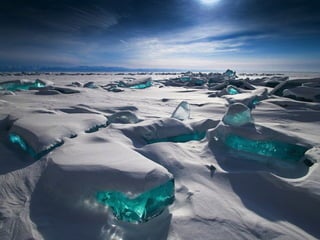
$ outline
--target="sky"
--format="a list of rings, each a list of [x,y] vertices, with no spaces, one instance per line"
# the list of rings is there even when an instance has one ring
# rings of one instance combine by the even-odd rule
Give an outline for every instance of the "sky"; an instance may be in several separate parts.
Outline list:
[[[0,0],[0,66],[113,66],[133,68],[155,68],[201,70],[235,69],[252,71],[256,70],[309,71],[320,71],[320,0],[155,0]]]

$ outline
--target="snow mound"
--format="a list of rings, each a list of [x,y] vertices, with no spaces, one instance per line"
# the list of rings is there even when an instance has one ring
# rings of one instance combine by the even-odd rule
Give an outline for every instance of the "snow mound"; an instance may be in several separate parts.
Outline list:
[[[89,132],[98,126],[105,126],[106,122],[106,118],[104,116],[95,114],[38,114],[30,114],[23,117],[14,122],[13,125],[9,131],[13,143],[18,143],[22,146],[25,145],[29,146],[32,150],[30,150],[37,159],[43,152],[53,148],[53,147],[63,143],[63,138],[68,137],[68,138],[76,136],[79,133],[87,131]],[[21,148],[25,150],[24,147]]]
[[[109,141],[101,136],[98,140],[95,136],[82,136],[78,142],[71,141],[65,144],[47,157],[49,161],[47,168],[41,180],[41,186],[52,198],[57,200],[60,204],[66,204],[72,206],[82,205],[89,200],[95,199],[98,192],[113,191],[120,192],[128,196],[132,197],[145,192],[166,183],[173,177],[166,169],[134,151],[124,145]]]
[[[255,107],[257,105],[262,101],[268,98],[268,93],[267,89],[258,89],[250,92],[242,93],[231,95],[226,95],[222,97],[226,99],[230,104],[235,103],[241,103],[247,106],[251,109]]]
[[[319,78],[316,78],[312,79],[298,79],[288,80],[276,86],[270,93],[271,94],[279,96],[283,96],[294,99],[294,100],[305,101],[313,101],[318,102],[320,101],[319,86]]]
[[[317,88],[302,86],[293,88],[289,89],[285,89],[283,92],[283,96],[285,97],[288,97],[296,100],[305,101],[316,102],[320,102],[320,88]]]
[[[145,146],[143,145],[163,142],[169,142],[182,143],[195,140],[198,141],[204,139],[206,135],[207,130],[216,127],[219,121],[214,121],[209,119],[200,121],[183,121],[183,122],[173,118],[167,118],[159,120],[147,121],[140,122],[134,125],[110,125],[106,131],[111,135],[117,138],[122,139],[129,142],[137,147]]]
[[[288,134],[288,135],[257,124],[244,125],[238,126],[231,126],[221,123],[217,127],[209,131],[209,145],[213,152],[219,156],[223,155],[222,165],[225,165],[232,169],[241,169],[240,165],[246,166],[247,169],[254,169],[256,164],[262,164],[268,168],[264,170],[273,172],[281,176],[304,176],[308,171],[308,165],[304,159],[309,158],[304,154],[313,146],[303,140]],[[232,158],[242,159],[235,162],[227,157],[228,155]]]

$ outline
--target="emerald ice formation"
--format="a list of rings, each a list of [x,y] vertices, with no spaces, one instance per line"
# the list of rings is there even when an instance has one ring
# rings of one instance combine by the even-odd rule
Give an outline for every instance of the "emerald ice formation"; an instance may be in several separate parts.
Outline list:
[[[172,179],[164,184],[142,193],[139,195],[132,197],[128,196],[122,192],[112,191],[101,191],[97,192],[96,197],[97,201],[109,207],[112,211],[115,217],[119,220],[127,222],[136,223],[140,223],[145,222],[162,213],[165,208],[169,205],[173,203],[174,199],[174,180]]]
[[[236,88],[231,85],[228,85],[226,89],[226,92],[227,90],[228,94],[233,95],[239,94],[239,92]]]
[[[144,89],[152,86],[152,82],[153,81],[149,80],[143,83],[137,84],[129,87],[132,89]]]
[[[33,81],[27,80],[21,80],[4,82],[0,84],[0,90],[15,91],[24,90],[28,90],[33,89],[42,88],[46,86],[45,83],[37,79],[38,80]]]
[[[18,145],[22,150],[26,152],[33,157],[37,156],[36,155],[35,151],[29,146],[23,138],[18,135],[14,133],[10,133],[9,136],[9,141],[14,144]]]
[[[37,160],[47,154],[54,149],[60,146],[64,143],[62,140],[53,145],[50,146],[46,149],[42,151],[38,152],[35,151],[22,137],[17,134],[14,133],[10,133],[9,136],[9,140],[12,144],[16,145],[25,152],[29,154],[31,157]]]
[[[255,140],[247,138],[233,134],[228,134],[225,139],[225,144],[229,147],[233,149],[249,153],[251,153],[267,157],[271,157],[288,162],[293,162],[291,163],[297,162],[303,157],[308,148],[301,146],[293,144],[278,141],[266,140]]]

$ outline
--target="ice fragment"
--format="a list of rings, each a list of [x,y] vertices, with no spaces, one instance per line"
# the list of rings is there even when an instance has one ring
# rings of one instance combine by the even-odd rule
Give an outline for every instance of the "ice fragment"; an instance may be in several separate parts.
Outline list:
[[[143,193],[137,196],[130,197],[125,194],[121,192],[113,191],[101,191],[96,194],[96,198],[98,202],[110,207],[115,217],[119,220],[134,223],[140,223],[145,222],[149,220],[162,213],[163,210],[169,205],[173,203],[174,199],[174,180],[172,179],[164,184]]]
[[[238,127],[253,122],[250,109],[245,105],[241,103],[235,103],[230,105],[222,120],[225,124],[232,126]]]
[[[177,107],[173,113],[171,117],[182,121],[190,118],[190,107],[188,102],[184,101],[182,101]]]

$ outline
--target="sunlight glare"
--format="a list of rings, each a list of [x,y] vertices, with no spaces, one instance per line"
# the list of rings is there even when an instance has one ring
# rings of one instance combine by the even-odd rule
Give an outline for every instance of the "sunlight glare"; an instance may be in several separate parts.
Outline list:
[[[221,0],[199,0],[200,2],[201,3],[207,5],[211,5],[219,2]]]

